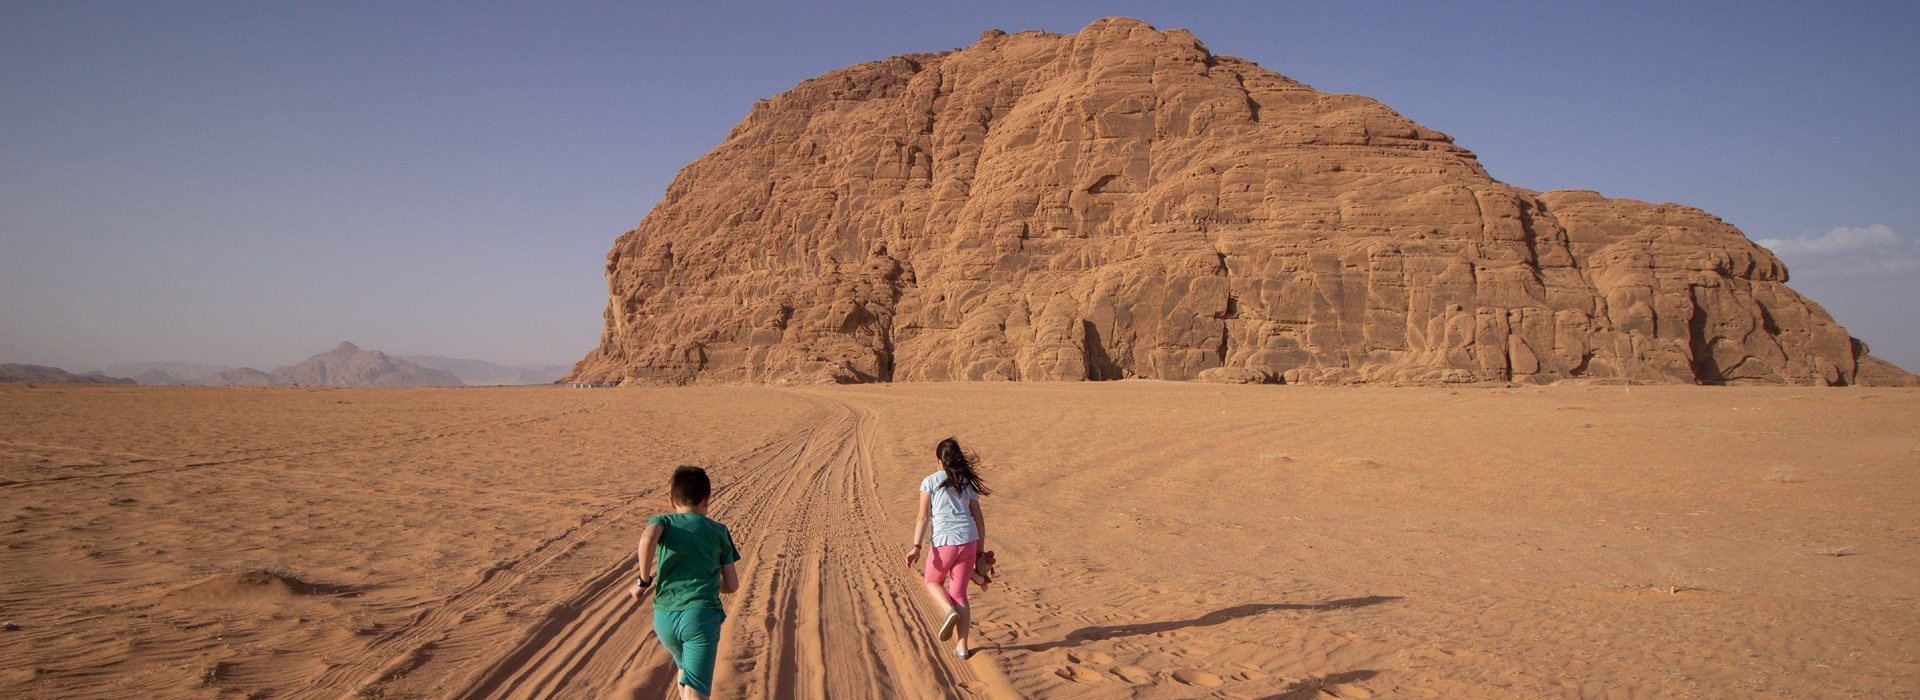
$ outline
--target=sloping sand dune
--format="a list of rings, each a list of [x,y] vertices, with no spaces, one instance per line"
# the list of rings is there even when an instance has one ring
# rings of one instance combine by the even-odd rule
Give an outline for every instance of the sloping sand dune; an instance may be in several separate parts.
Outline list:
[[[0,697],[664,697],[673,678],[650,632],[650,610],[625,598],[639,528],[664,506],[664,476],[679,462],[709,465],[719,487],[714,513],[741,541],[744,589],[732,597],[717,683],[720,697],[1910,697],[1920,688],[1920,391],[1587,386],[1510,389],[1346,389],[1128,383],[887,385],[825,388],[315,390],[0,386],[0,660]],[[950,435],[980,454],[995,494],[985,501],[1002,580],[976,594],[978,656],[959,662],[934,641],[932,608],[903,560],[918,480],[932,469],[931,445]]]

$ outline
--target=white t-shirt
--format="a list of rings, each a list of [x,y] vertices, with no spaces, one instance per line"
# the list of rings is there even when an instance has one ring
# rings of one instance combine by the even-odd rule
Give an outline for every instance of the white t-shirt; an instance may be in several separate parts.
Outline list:
[[[923,480],[918,490],[931,494],[930,513],[932,524],[932,546],[957,546],[980,539],[979,534],[969,508],[970,501],[978,500],[978,494],[970,487],[955,490],[943,486],[948,480],[947,473],[943,470],[934,472]]]

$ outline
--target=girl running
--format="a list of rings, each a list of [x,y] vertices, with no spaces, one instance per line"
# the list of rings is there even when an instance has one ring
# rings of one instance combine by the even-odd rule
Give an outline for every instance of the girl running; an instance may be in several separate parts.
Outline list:
[[[945,615],[939,630],[939,639],[944,641],[958,634],[958,641],[952,652],[961,659],[970,658],[968,584],[978,555],[984,545],[985,527],[979,497],[991,493],[975,472],[976,458],[963,451],[955,439],[948,438],[937,444],[934,452],[941,468],[921,481],[918,513],[912,547],[905,559],[910,567],[918,560],[930,534],[933,551],[928,555],[924,575],[925,587]]]

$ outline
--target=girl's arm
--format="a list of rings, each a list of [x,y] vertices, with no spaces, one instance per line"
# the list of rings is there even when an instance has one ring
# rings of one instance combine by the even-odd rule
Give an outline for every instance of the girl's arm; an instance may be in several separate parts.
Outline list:
[[[928,541],[930,534],[930,519],[931,493],[922,491],[919,496],[919,503],[912,546],[906,557],[907,564],[911,567],[916,563],[920,555],[924,543]]]
[[[730,594],[736,592],[739,588],[740,582],[734,563],[727,563],[721,569],[721,583],[720,592],[723,594]]]
[[[654,576],[654,571],[656,564],[656,546],[663,532],[663,526],[657,523],[648,526],[645,530],[637,548],[637,555],[639,568],[642,577],[649,579],[649,584]],[[645,589],[637,582],[629,589],[628,594],[631,598],[638,600]]]
[[[979,538],[979,545],[978,549],[982,552],[986,551],[986,541],[987,529],[985,523],[984,513],[979,501],[977,499],[969,501],[969,510],[974,521]]]

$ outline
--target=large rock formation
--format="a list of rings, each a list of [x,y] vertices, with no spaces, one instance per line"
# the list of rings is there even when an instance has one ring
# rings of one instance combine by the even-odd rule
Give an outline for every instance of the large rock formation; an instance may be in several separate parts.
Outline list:
[[[270,375],[272,385],[375,387],[464,386],[458,378],[446,371],[425,368],[411,362],[391,357],[381,352],[363,350],[350,342],[343,342],[331,351],[315,355],[296,365],[276,369]],[[241,376],[230,377],[232,385],[250,383]]]
[[[1818,306],[1787,288],[1783,264],[1719,218],[1686,206],[1611,199],[1586,191],[1531,192],[1493,180],[1470,152],[1368,97],[1326,94],[1240,59],[1215,55],[1184,30],[1161,32],[1133,19],[1102,19],[1075,35],[989,32],[965,50],[897,57],[831,72],[757,104],[717,149],[686,167],[641,224],[614,243],[606,270],[611,293],[602,343],[575,366],[571,379],[652,383],[805,381],[1198,379],[1304,382],[1552,381],[1569,378],[1624,378],[1667,382],[1841,384],[1914,381],[1912,376],[1874,359]]]

